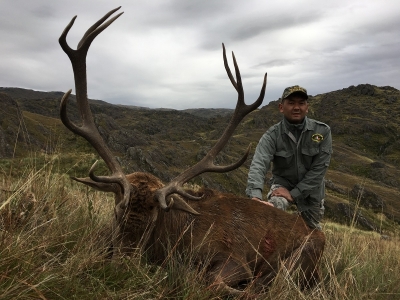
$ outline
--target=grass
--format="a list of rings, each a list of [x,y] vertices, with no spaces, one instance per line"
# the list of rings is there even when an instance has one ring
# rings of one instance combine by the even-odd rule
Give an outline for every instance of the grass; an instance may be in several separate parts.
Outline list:
[[[211,289],[205,279],[204,269],[195,266],[192,253],[172,255],[161,267],[147,263],[144,257],[138,253],[129,258],[108,261],[104,257],[108,246],[104,238],[108,231],[113,209],[113,196],[95,191],[72,181],[59,167],[59,156],[49,156],[12,176],[5,168],[1,174],[0,223],[0,299],[230,299]],[[395,299],[400,297],[400,245],[399,238],[394,236],[386,240],[376,233],[360,231],[354,228],[326,222],[323,227],[327,238],[327,244],[321,265],[323,280],[319,286],[311,291],[303,292],[299,290],[293,279],[284,268],[281,269],[272,285],[259,299]]]

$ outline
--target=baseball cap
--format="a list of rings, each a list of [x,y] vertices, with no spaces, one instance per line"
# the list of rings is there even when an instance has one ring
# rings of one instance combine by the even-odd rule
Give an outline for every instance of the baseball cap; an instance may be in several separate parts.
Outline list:
[[[300,85],[294,85],[296,86],[286,87],[282,95],[282,100],[288,97],[292,94],[295,93],[299,93],[306,97],[304,98],[307,99],[308,99],[307,90],[305,88],[298,86]]]

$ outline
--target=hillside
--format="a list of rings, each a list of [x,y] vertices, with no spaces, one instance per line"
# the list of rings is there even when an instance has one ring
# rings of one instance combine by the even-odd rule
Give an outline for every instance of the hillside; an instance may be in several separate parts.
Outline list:
[[[342,223],[352,222],[354,214],[361,228],[378,231],[395,231],[400,222],[399,183],[400,152],[399,148],[400,124],[396,123],[400,115],[400,92],[392,87],[378,87],[366,84],[310,97],[310,116],[331,125],[334,142],[334,151],[331,165],[326,177],[327,182],[326,217]],[[180,111],[176,110],[161,110],[112,105],[100,100],[91,100],[91,106],[99,131],[118,157],[127,172],[148,171],[167,181],[189,166],[200,160],[218,137],[229,120],[229,110],[205,109]],[[66,130],[57,116],[62,92],[41,92],[12,88],[0,88],[1,113],[0,128],[0,158],[7,161],[14,156],[14,173],[32,153],[50,154],[59,152],[64,161],[59,165],[62,171],[74,176],[87,176],[87,171],[97,156],[87,142]],[[249,143],[255,145],[267,128],[282,119],[277,109],[278,101],[273,101],[247,116],[237,130],[226,148],[217,158],[217,163],[226,164],[240,157]],[[226,174],[202,174],[194,182],[225,191],[243,195],[250,159],[241,168]],[[69,110],[70,119],[79,122],[73,96]],[[103,172],[108,172],[103,165]]]

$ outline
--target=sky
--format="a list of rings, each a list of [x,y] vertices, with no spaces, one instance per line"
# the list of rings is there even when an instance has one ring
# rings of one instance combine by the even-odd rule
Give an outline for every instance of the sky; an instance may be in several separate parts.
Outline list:
[[[237,95],[228,78],[223,63],[222,42],[227,49],[228,59],[233,72],[231,52],[235,53],[242,77],[246,103],[255,102],[260,92],[264,75],[268,73],[266,94],[262,105],[280,98],[285,87],[295,85],[305,86],[311,96],[365,83],[381,86],[390,86],[400,89],[400,0],[245,0],[148,0],[144,1],[132,0],[109,1],[103,0],[0,0],[0,87],[16,87],[44,91],[60,91],[75,90],[71,63],[59,45],[58,39],[66,26],[76,14],[77,18],[67,37],[67,41],[71,48],[75,49],[86,30],[110,10],[119,6],[123,14],[93,41],[87,57],[88,95],[91,99],[103,100],[110,103],[158,108],[186,109],[191,108],[235,108]]]

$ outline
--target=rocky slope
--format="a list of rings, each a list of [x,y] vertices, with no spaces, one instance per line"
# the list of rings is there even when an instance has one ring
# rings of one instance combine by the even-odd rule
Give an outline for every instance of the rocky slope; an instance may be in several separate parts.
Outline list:
[[[362,228],[379,231],[392,230],[400,223],[399,181],[400,153],[399,146],[400,126],[398,122],[400,114],[400,91],[391,87],[378,87],[365,84],[310,97],[310,116],[331,125],[334,141],[334,152],[331,165],[326,177],[327,183],[326,217],[344,223],[356,222]],[[229,110],[209,109],[180,111],[174,110],[158,110],[112,105],[103,101],[93,100],[91,106],[100,133],[118,157],[127,172],[142,170],[151,172],[166,182],[184,169],[200,160],[220,135],[229,120]],[[74,176],[84,176],[96,158],[90,145],[64,128],[58,117],[59,104],[62,92],[38,92],[20,89],[0,88],[1,113],[0,126],[0,158],[11,158],[22,159],[30,153],[61,153],[65,162],[64,169]],[[267,128],[281,119],[276,100],[268,104],[246,117],[227,146],[217,158],[217,163],[224,164],[232,162],[242,155],[249,143],[255,145]],[[241,168],[226,174],[202,174],[194,182],[229,192],[243,195],[250,158]],[[79,122],[73,96],[68,114],[73,121]],[[87,155],[88,159],[71,168],[81,155]]]

